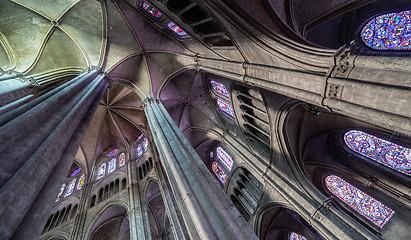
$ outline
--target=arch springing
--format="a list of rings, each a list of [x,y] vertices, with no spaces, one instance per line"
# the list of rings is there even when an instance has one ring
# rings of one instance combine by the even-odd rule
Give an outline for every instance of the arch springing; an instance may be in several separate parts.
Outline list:
[[[327,188],[330,192],[356,211],[376,225],[381,228],[385,225],[395,212],[391,209],[362,191],[355,187],[350,184],[341,178],[335,175],[330,175],[325,178],[325,184]]]
[[[217,98],[217,104],[220,110],[227,114],[228,115],[233,118],[235,118],[234,110],[233,109],[230,103],[219,98]]]
[[[376,50],[411,50],[411,10],[406,10],[408,11],[397,12],[380,15],[370,20],[364,27],[361,32],[361,37],[364,43],[369,47]]]
[[[229,171],[231,171],[233,164],[233,160],[231,156],[224,150],[220,147],[217,147],[216,151],[217,153],[217,157]]]
[[[212,164],[212,169],[215,174],[219,180],[222,184],[223,185],[225,185],[226,182],[228,177],[226,173],[222,167],[215,161]]]
[[[401,173],[406,175],[411,176],[411,149],[407,148],[391,142],[361,131],[356,130],[352,130],[345,133],[344,138],[345,144],[352,150],[357,153],[381,164]]]
[[[289,236],[289,240],[307,240],[307,238],[302,235],[299,234],[294,232],[291,232]]]
[[[217,93],[222,95],[226,97],[229,97],[227,89],[224,84],[221,83],[213,80],[210,81],[210,82],[214,91]]]

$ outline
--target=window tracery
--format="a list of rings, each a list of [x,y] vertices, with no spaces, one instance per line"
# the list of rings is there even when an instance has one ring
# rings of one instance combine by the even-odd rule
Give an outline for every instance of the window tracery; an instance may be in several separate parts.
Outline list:
[[[112,158],[109,162],[108,167],[108,173],[110,173],[116,170],[116,158]]]
[[[144,152],[147,151],[148,147],[148,139],[146,138],[144,138],[143,143]]]
[[[152,16],[156,18],[160,18],[162,15],[162,13],[158,10],[149,4],[145,2],[142,3],[142,8],[148,13]]]
[[[217,157],[224,166],[230,171],[231,171],[233,164],[233,160],[231,156],[224,150],[220,147],[217,147],[216,151],[217,153]]]
[[[137,153],[137,157],[139,157],[143,154],[143,150],[141,144],[138,144],[137,149],[136,147]]]
[[[224,84],[221,83],[213,80],[210,81],[210,82],[214,91],[217,93],[222,95],[226,97],[229,97],[227,89]]]
[[[222,167],[215,161],[212,164],[212,170],[215,174],[219,180],[222,184],[224,186],[226,182],[228,177],[226,173]]]
[[[96,179],[100,179],[105,176],[106,164],[104,163],[100,165],[98,172],[98,178]]]
[[[107,156],[110,156],[108,157],[112,156],[118,152],[118,149],[115,149],[110,152],[109,153]]]
[[[72,194],[73,190],[74,190],[75,184],[77,179],[75,178],[73,178],[70,183],[68,187],[65,195],[63,196],[66,197]]]
[[[121,167],[125,165],[125,153],[121,153],[119,157],[119,167]]]
[[[299,234],[294,232],[291,232],[289,236],[289,240],[307,240],[307,238],[302,235]]]
[[[217,104],[220,110],[222,111],[231,117],[235,119],[235,116],[234,111],[231,104],[226,101],[221,99],[222,98],[217,98]]]
[[[388,221],[392,217],[395,212],[391,209],[362,191],[355,187],[350,184],[341,178],[335,175],[330,175],[325,178],[325,184],[328,190],[334,195],[357,212],[379,227],[382,228]]]
[[[345,133],[344,138],[345,144],[352,150],[357,153],[394,170],[406,175],[411,176],[411,149],[407,148],[391,142],[361,131],[356,130],[352,130]]]
[[[81,168],[78,168],[74,170],[70,175],[71,177],[74,176],[81,171]]]
[[[59,201],[64,191],[66,184],[63,184],[61,187],[59,192],[56,198],[55,202]]]
[[[380,15],[370,20],[364,27],[361,32],[361,37],[364,43],[369,47],[376,50],[411,50],[411,10],[406,11],[384,14]]]
[[[77,187],[77,190],[81,190],[82,186],[83,187],[85,179],[85,175],[83,174],[79,179]]]

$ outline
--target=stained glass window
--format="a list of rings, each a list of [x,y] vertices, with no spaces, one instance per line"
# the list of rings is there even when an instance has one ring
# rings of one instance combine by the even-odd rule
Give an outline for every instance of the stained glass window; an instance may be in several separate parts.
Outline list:
[[[85,179],[85,175],[83,174],[79,179],[78,185],[77,186],[77,190],[80,190],[84,184]]]
[[[222,83],[214,81],[215,80],[211,80],[210,82],[214,91],[226,97],[229,97],[228,92],[226,88]]]
[[[144,138],[143,143],[144,151],[147,151],[148,147],[149,143],[148,145],[148,139],[146,138]]]
[[[141,144],[138,144],[137,149],[137,157],[140,157],[143,153],[142,147]]]
[[[74,170],[71,174],[70,176],[74,176],[81,171],[81,168],[77,168],[79,169]]]
[[[349,148],[357,153],[373,160],[388,167],[406,175],[411,176],[411,149],[398,145],[389,141],[385,140],[364,132],[356,130],[352,130],[347,132],[344,136],[344,140],[346,144]]]
[[[385,225],[395,212],[370,196],[358,189],[339,177],[334,175],[330,175],[325,178],[325,184],[329,191],[353,209],[365,217],[376,225],[381,228]]]
[[[76,178],[74,178],[74,180],[73,178],[68,186],[67,191],[66,189],[66,194],[63,196],[66,197],[72,194],[73,191],[75,186],[76,180]]]
[[[290,240],[307,240],[307,238],[297,233],[293,232],[291,234],[290,232],[289,239]]]
[[[159,18],[162,16],[162,13],[152,6],[145,2],[143,2],[142,6],[144,10],[154,17]]]
[[[181,37],[185,37],[189,35],[188,34],[173,22],[169,22],[167,25],[169,29],[173,31],[176,34]]]
[[[365,25],[361,32],[361,37],[364,43],[369,47],[373,49],[380,50],[411,50],[411,10],[406,10],[408,11],[397,12],[386,14],[381,15],[374,18]]]
[[[109,162],[108,167],[108,173],[110,173],[114,171],[115,171],[116,167],[116,158],[112,158]]]
[[[117,153],[118,151],[118,149],[115,149],[111,151],[107,156],[111,156]]]
[[[216,162],[214,161],[212,164],[212,170],[215,174],[219,180],[224,186],[227,180],[227,175],[223,168]]]
[[[235,118],[234,111],[230,103],[227,102],[219,98],[217,98],[217,103],[219,108],[225,113],[233,118]]]
[[[61,187],[57,197],[56,198],[55,202],[59,201],[64,191],[66,184],[63,184]]]
[[[106,164],[104,163],[101,165],[100,165],[98,173],[98,178],[96,179],[102,179],[100,178],[104,177],[106,168]]]
[[[233,165],[233,161],[230,155],[226,152],[220,147],[216,147],[218,148],[216,150],[218,159],[225,165],[230,172],[231,170]]]
[[[136,141],[138,141],[144,136],[142,132],[137,139]]]
[[[120,154],[119,159],[119,167],[121,167],[125,165],[125,153],[121,153],[123,154]]]

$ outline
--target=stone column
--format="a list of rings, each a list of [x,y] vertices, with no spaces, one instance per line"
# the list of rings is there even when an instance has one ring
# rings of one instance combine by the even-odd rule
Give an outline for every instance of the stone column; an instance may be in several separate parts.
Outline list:
[[[145,113],[163,164],[178,205],[182,213],[191,239],[258,239],[253,231],[218,184],[172,119],[162,104],[153,99],[145,99]]]
[[[56,196],[58,189],[70,167],[85,132],[93,114],[107,86],[103,75],[96,70],[89,69],[87,73],[73,79],[10,112],[0,117],[0,154],[4,156],[0,170],[0,202],[4,205],[0,210],[0,239],[34,239],[38,237],[45,222],[50,212],[44,211],[50,208],[50,203]],[[41,217],[43,215],[44,220],[38,221]]]

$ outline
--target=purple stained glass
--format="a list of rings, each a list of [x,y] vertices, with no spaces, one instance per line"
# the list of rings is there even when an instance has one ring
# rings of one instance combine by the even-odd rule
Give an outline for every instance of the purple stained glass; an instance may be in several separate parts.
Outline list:
[[[105,176],[106,163],[105,165],[105,163],[101,165],[100,165],[98,173],[98,175],[97,179],[100,179]]]
[[[214,91],[226,97],[229,97],[228,92],[226,88],[222,83],[214,81],[215,80],[211,80],[210,82]]]
[[[225,185],[226,182],[228,177],[227,176],[226,172],[224,170],[218,163],[214,161],[212,164],[212,170],[215,174],[219,180],[222,184],[223,185]]]
[[[139,157],[143,154],[143,150],[141,144],[138,144],[136,151],[137,149],[137,157]]]
[[[121,153],[119,157],[119,167],[121,167],[125,165],[125,153]]]
[[[111,156],[117,153],[118,151],[118,149],[115,149],[111,151],[107,156]]]
[[[56,198],[55,202],[59,201],[64,191],[66,184],[63,184],[60,189],[58,196]]]
[[[138,141],[144,136],[142,132],[138,137],[136,141]]]
[[[407,148],[391,142],[361,131],[356,130],[352,130],[347,132],[344,136],[344,140],[346,144],[349,148],[357,153],[373,160],[390,168],[406,175],[411,176],[411,149]]]
[[[74,176],[81,171],[81,168],[77,168],[79,169],[74,170],[71,174],[70,176]]]
[[[143,2],[142,6],[144,10],[150,14],[150,15],[154,17],[159,18],[162,16],[162,13],[152,6],[145,2]]]
[[[376,50],[411,50],[411,10],[406,11],[384,14],[374,18],[365,25],[361,32],[361,37],[364,43],[369,47]]]
[[[290,240],[307,240],[307,238],[302,235],[298,234],[299,233],[292,232],[291,234],[290,232],[289,239]]]
[[[188,35],[188,34],[173,22],[169,22],[167,25],[169,29],[173,31],[176,34],[181,37],[184,37]]]
[[[63,196],[66,197],[72,194],[73,191],[75,186],[76,180],[76,178],[73,178],[68,187],[65,195]]]
[[[149,139],[145,138],[144,137],[143,144],[144,151],[147,151],[149,143],[148,144],[148,140]]]
[[[325,183],[328,190],[337,197],[356,211],[365,217],[376,225],[381,228],[385,225],[395,212],[370,196],[358,189],[339,177],[334,175],[330,175],[325,178]]]
[[[115,171],[116,167],[116,158],[113,158],[109,161],[108,166],[108,173],[110,173],[114,171]]]
[[[234,110],[233,109],[230,103],[219,98],[217,98],[217,102],[218,106],[223,112],[227,114],[233,118],[235,118]]]
[[[230,172],[231,170],[233,165],[233,161],[230,155],[226,152],[220,147],[217,147],[216,151],[217,153],[217,158],[225,165]]]

